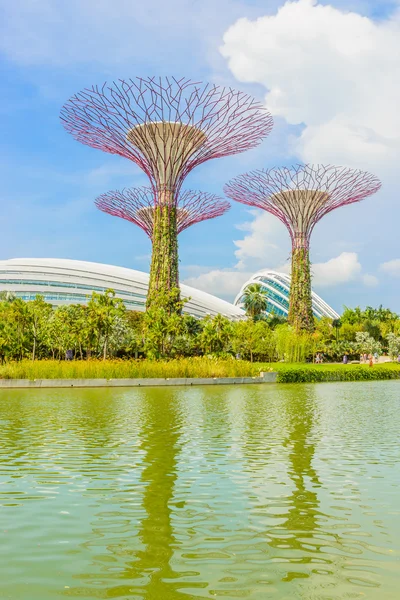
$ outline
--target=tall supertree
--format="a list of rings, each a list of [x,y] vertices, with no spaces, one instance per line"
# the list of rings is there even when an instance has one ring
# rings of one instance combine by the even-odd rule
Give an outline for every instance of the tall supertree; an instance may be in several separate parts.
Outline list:
[[[160,227],[154,227],[160,207],[155,201],[154,192],[151,188],[141,187],[108,192],[101,195],[95,200],[95,204],[101,211],[127,220],[139,226],[149,237],[153,246],[159,247],[160,243],[159,236],[164,236],[164,230]],[[183,192],[181,191],[175,196],[175,210],[176,218],[173,223],[176,237],[184,230],[193,225],[202,221],[221,216],[230,209],[230,203],[210,193],[187,190]],[[178,244],[176,243],[176,252],[167,255],[152,251],[152,258],[151,271],[157,273],[161,272],[170,273],[174,284],[178,279]],[[154,286],[147,299],[147,307],[151,306],[155,300],[152,296],[158,289]],[[172,263],[168,267],[163,262],[168,260]],[[171,282],[167,281],[167,285],[169,288]],[[160,222],[165,225],[165,220]],[[167,227],[172,227],[170,222]]]
[[[62,107],[61,118],[65,128],[76,140],[98,149],[127,158],[135,163],[148,175],[155,197],[153,252],[166,257],[163,261],[152,260],[149,287],[149,298],[158,298],[173,289],[178,289],[179,281],[175,261],[177,254],[177,195],[185,178],[195,167],[208,160],[242,152],[259,144],[269,133],[272,127],[272,117],[262,105],[246,94],[231,89],[208,84],[202,84],[185,79],[148,77],[123,80],[99,87],[94,86],[75,95]]]
[[[314,322],[312,308],[310,263],[309,254],[310,237],[317,222],[325,215],[339,207],[360,201],[378,191],[382,185],[377,177],[369,173],[344,167],[317,165],[299,165],[292,168],[278,168],[254,171],[237,177],[225,186],[226,195],[236,201],[265,210],[279,218],[285,225],[289,231],[292,243],[292,258],[291,281],[288,321],[298,330],[314,331]]]

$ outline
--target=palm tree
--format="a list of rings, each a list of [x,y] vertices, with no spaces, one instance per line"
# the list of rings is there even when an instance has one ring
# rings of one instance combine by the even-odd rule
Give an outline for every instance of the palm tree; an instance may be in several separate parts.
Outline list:
[[[251,317],[255,320],[267,310],[268,304],[268,295],[266,291],[261,284],[255,283],[248,286],[244,291],[242,298],[243,305],[246,311],[247,315]]]

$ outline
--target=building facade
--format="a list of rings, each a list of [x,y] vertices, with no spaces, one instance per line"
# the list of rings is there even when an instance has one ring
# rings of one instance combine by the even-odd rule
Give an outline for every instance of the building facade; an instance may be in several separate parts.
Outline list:
[[[243,285],[235,300],[234,304],[239,307],[243,307],[243,294],[245,290],[249,285],[257,283],[261,284],[268,296],[268,304],[267,315],[275,315],[286,318],[288,316],[290,287],[290,275],[269,270],[264,270],[256,273]],[[339,314],[314,292],[312,292],[312,307],[314,315],[317,319],[324,317],[328,317],[332,319],[339,319]]]
[[[45,301],[55,306],[70,304],[86,304],[93,291],[100,293],[110,288],[114,290],[117,297],[121,298],[128,310],[144,311],[145,307],[149,278],[146,273],[126,268],[89,262],[63,259],[30,259],[12,259],[0,261],[0,292],[9,292],[18,297],[27,301],[32,300],[38,295],[44,296]],[[241,308],[207,293],[181,284],[182,299],[189,299],[184,308],[184,312],[199,318],[221,314],[232,320],[240,319],[245,315]]]

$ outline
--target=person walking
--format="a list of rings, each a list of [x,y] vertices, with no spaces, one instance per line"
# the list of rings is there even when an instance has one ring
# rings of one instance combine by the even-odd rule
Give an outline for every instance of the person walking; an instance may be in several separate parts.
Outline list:
[[[373,367],[374,362],[373,361],[373,355],[370,353],[368,357],[369,361],[369,366],[372,367]]]
[[[345,354],[343,357],[343,364],[346,364],[347,366],[348,362],[348,356]]]

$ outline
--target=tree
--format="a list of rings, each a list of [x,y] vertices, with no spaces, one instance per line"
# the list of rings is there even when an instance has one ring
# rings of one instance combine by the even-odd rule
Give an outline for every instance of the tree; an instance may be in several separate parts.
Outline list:
[[[22,360],[27,353],[30,346],[31,338],[30,340],[29,320],[28,307],[26,302],[17,297],[14,301],[7,303],[4,308],[3,316],[5,319],[4,333],[6,342],[10,355],[17,359]]]
[[[368,332],[357,332],[356,339],[357,347],[360,353],[365,353],[372,354],[376,353],[381,354],[382,352],[382,347],[380,343],[371,336],[370,336]]]
[[[27,302],[27,312],[33,339],[32,352],[32,360],[35,361],[38,344],[44,343],[49,321],[52,311],[52,306],[44,301],[43,296],[37,295],[34,301]]]
[[[108,289],[103,293],[99,293],[93,292],[92,296],[88,304],[87,310],[88,316],[88,321],[93,331],[96,335],[98,348],[102,346],[103,361],[107,356],[108,346],[110,338],[117,323],[120,318],[124,317],[126,311],[125,306],[122,300],[115,297],[115,293],[113,289]]]
[[[200,335],[200,343],[204,352],[209,353],[218,353],[226,351],[228,349],[232,331],[232,325],[230,321],[218,313],[214,318],[208,317],[204,318],[204,324],[203,329]]]
[[[252,363],[254,359],[254,355],[269,360],[273,357],[275,348],[273,342],[272,332],[267,322],[263,321],[241,321],[233,324],[232,347],[235,353],[239,353],[244,358],[249,358]]]
[[[267,310],[268,304],[268,295],[266,291],[261,284],[257,283],[248,286],[244,291],[242,299],[243,305],[248,316],[252,317],[254,321]]]
[[[387,336],[389,356],[393,359],[394,359],[400,355],[400,337],[397,336],[393,333],[389,333]]]

